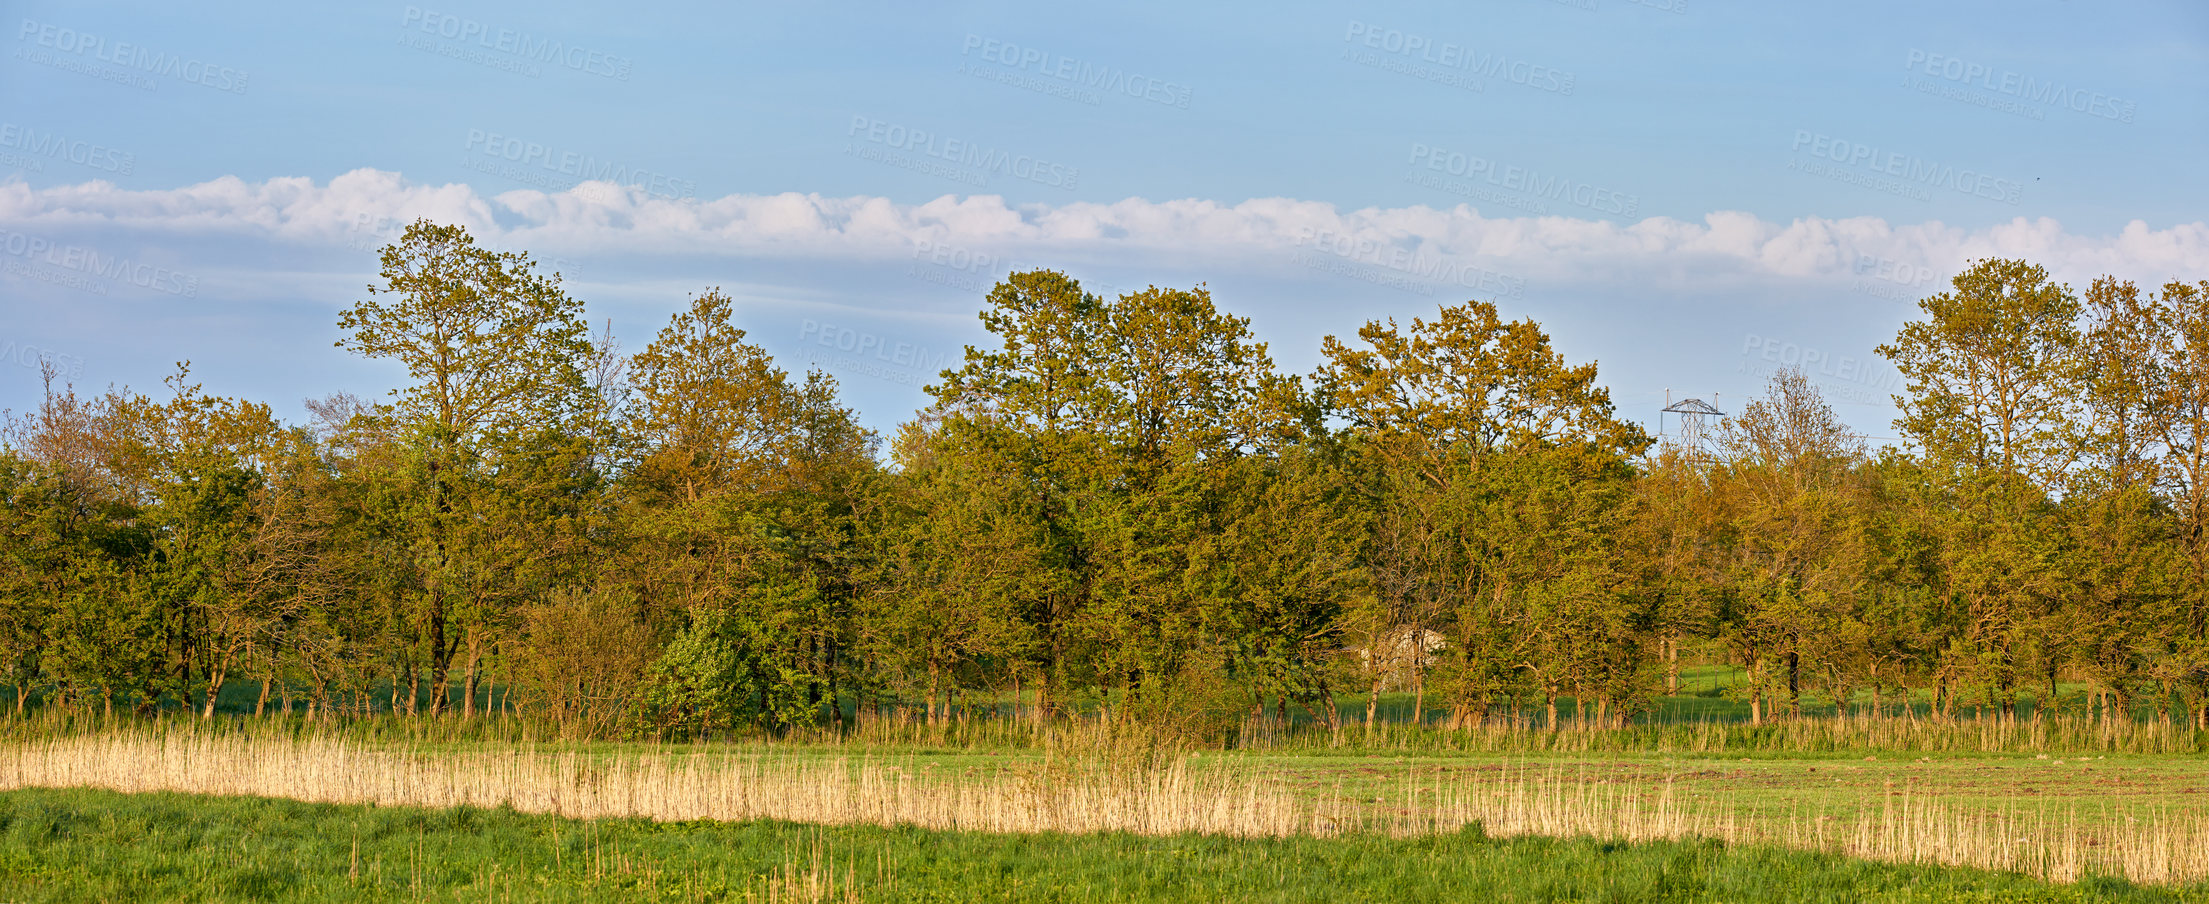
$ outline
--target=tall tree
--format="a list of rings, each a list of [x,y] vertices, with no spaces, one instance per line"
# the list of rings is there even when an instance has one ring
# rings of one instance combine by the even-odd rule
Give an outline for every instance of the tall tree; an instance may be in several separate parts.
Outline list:
[[[1748,673],[1753,722],[1763,719],[1765,695],[1782,687],[1789,707],[1799,713],[1806,661],[1814,668],[1823,663],[1829,680],[1845,689],[1852,677],[1868,675],[1866,631],[1862,617],[1859,537],[1861,502],[1855,473],[1866,457],[1863,442],[1839,420],[1804,374],[1792,368],[1771,376],[1765,395],[1726,421],[1720,442],[1724,458],[1717,481],[1732,500],[1731,606],[1723,623],[1727,640],[1741,652]]]
[[[786,725],[826,706],[840,720],[837,682],[859,571],[857,507],[873,465],[875,439],[837,399],[834,380],[817,372],[795,382],[734,325],[731,299],[713,290],[694,298],[629,365],[631,397],[623,427],[636,447],[627,475],[625,524],[636,534],[634,592],[677,637],[653,672],[648,719],[657,731],[709,731],[732,724]]]
[[[1316,377],[1327,412],[1344,420],[1386,476],[1369,502],[1379,510],[1376,546],[1367,554],[1376,588],[1391,597],[1378,605],[1394,620],[1373,637],[1411,636],[1415,709],[1422,709],[1428,632],[1448,620],[1461,707],[1484,708],[1503,671],[1526,663],[1514,647],[1530,635],[1512,626],[1535,600],[1507,596],[1529,585],[1513,584],[1513,561],[1533,567],[1534,559],[1512,559],[1504,538],[1524,529],[1572,534],[1588,526],[1521,517],[1561,500],[1539,488],[1544,479],[1520,483],[1524,465],[1588,474],[1640,453],[1650,442],[1639,426],[1616,418],[1608,391],[1596,384],[1596,364],[1568,365],[1533,320],[1505,322],[1493,304],[1472,301],[1441,308],[1434,321],[1368,323],[1359,330],[1360,349],[1330,336],[1323,340],[1324,361]],[[1617,588],[1612,581],[1573,571],[1571,583],[1548,583],[1550,601],[1576,612]],[[1482,500],[1478,481],[1496,477],[1510,501]],[[1570,518],[1595,517],[1600,508],[1566,504]],[[1383,675],[1375,670],[1368,709],[1371,713]],[[1552,452],[1586,459],[1566,465]],[[1538,456],[1508,463],[1488,459]],[[1393,657],[1368,655],[1368,662],[1384,662]]]
[[[1907,395],[1895,397],[1903,415],[1895,424],[1924,456],[1949,497],[1943,547],[1945,592],[1966,610],[1965,631],[1944,653],[1949,674],[1990,684],[2005,712],[2012,712],[2021,680],[2043,668],[2036,628],[2045,623],[2066,579],[2056,564],[2059,525],[2049,495],[2066,486],[2079,453],[2075,437],[2083,398],[2079,300],[2067,286],[2050,281],[2045,269],[2021,260],[1980,260],[1954,278],[1951,289],[1920,301],[1926,319],[1907,322],[1894,341],[1879,347],[1906,381]]]
[[[449,665],[464,632],[452,624],[457,569],[467,569],[470,551],[457,547],[456,495],[467,491],[470,474],[481,467],[486,437],[497,432],[520,433],[565,420],[590,408],[583,368],[594,358],[579,303],[561,288],[558,275],[541,275],[526,253],[489,251],[477,245],[464,227],[418,220],[381,253],[381,287],[369,286],[370,296],[342,313],[338,325],[351,333],[336,345],[368,358],[393,360],[405,367],[412,383],[393,392],[397,414],[420,441],[428,510],[412,525],[417,528],[433,714],[446,708]]]
[[[2200,703],[2194,714],[2197,727],[2209,728],[2209,280],[2192,283],[2173,281],[2164,286],[2156,303],[2155,357],[2161,363],[2150,404],[2159,434],[2156,439],[2167,452],[2159,476],[2163,497],[2175,514],[2175,530],[2182,555],[2184,579],[2175,614],[2177,630],[2166,651],[2177,670],[2188,673]]]

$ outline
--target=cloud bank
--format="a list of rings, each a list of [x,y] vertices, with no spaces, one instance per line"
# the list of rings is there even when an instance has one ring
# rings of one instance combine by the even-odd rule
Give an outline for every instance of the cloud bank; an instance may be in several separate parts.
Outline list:
[[[16,231],[58,230],[136,240],[249,238],[316,246],[385,240],[416,216],[463,224],[487,243],[541,252],[881,260],[913,257],[916,247],[952,248],[1022,260],[1161,260],[1238,268],[1279,266],[1284,254],[1330,255],[1355,265],[1411,271],[1435,261],[1458,261],[1555,284],[1630,281],[1661,273],[1722,280],[1861,276],[1874,269],[1951,273],[1969,259],[1992,256],[2028,258],[2075,282],[2108,272],[2147,282],[2209,276],[2209,225],[2199,221],[2158,229],[2136,220],[2114,235],[2073,235],[2052,218],[2019,218],[1977,230],[1930,222],[1896,225],[1877,217],[1803,218],[1779,224],[1737,211],[1712,212],[1697,222],[1658,216],[1630,224],[1556,216],[1484,216],[1473,206],[1341,209],[1326,202],[1271,198],[1229,203],[1195,199],[1014,205],[995,195],[949,196],[911,205],[880,197],[834,197],[793,193],[671,200],[609,183],[589,182],[559,193],[519,190],[486,195],[465,184],[424,185],[393,172],[360,168],[320,184],[297,176],[250,183],[231,176],[176,189],[134,190],[99,181],[37,189],[19,181],[0,184],[0,223]]]

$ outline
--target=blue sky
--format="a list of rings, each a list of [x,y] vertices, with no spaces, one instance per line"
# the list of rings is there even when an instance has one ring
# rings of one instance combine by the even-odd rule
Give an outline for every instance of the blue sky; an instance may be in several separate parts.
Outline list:
[[[2209,4],[2057,2],[1799,5],[1708,0],[955,6],[474,3],[139,5],[10,0],[0,93],[0,407],[36,404],[35,355],[53,353],[79,386],[154,389],[174,361],[190,358],[211,391],[268,400],[292,415],[306,396],[382,393],[401,375],[333,348],[336,316],[373,276],[373,249],[414,215],[465,222],[485,241],[550,260],[633,350],[700,289],[719,285],[739,298],[745,327],[790,366],[830,369],[870,424],[887,429],[923,403],[935,363],[982,337],[973,315],[989,284],[1012,266],[1059,266],[1107,290],[1206,283],[1222,306],[1250,316],[1284,367],[1309,370],[1321,337],[1473,296],[1541,321],[1571,358],[1597,360],[1625,415],[1653,421],[1665,391],[1740,400],[1780,363],[1803,361],[1846,419],[1872,436],[1889,434],[1891,379],[1872,351],[1969,257],[2032,257],[2078,286],[2104,271],[2147,284],[2208,278]]]

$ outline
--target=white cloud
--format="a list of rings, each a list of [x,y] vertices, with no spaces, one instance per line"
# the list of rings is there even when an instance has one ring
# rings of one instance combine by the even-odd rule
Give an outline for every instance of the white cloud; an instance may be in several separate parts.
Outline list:
[[[1946,274],[1971,257],[2026,257],[2077,283],[2105,271],[2146,282],[2209,276],[2209,224],[2197,222],[2156,229],[2136,220],[2116,235],[2074,235],[2049,218],[2015,220],[1973,231],[1934,222],[1896,225],[1877,218],[1803,218],[1781,225],[1738,211],[1715,211],[1696,223],[1661,216],[1630,224],[1554,216],[1488,218],[1465,206],[1345,209],[1319,202],[1267,197],[1231,204],[1195,199],[1011,206],[998,196],[945,196],[917,205],[875,197],[830,198],[812,194],[735,195],[709,200],[667,200],[602,182],[562,192],[512,191],[486,196],[466,184],[416,184],[395,173],[362,168],[319,185],[300,177],[249,183],[231,176],[173,190],[129,190],[103,181],[36,189],[18,181],[0,185],[0,223],[15,229],[70,229],[158,242],[162,232],[336,245],[357,238],[363,223],[423,217],[466,225],[487,243],[554,253],[885,259],[909,256],[917,240],[948,243],[1025,260],[1050,260],[1056,255],[1123,260],[1200,260],[1213,267],[1277,269],[1286,253],[1323,242],[1354,261],[1374,264],[1391,255],[1452,259],[1541,281],[1575,283],[1631,280],[1659,272],[1714,279],[1847,277],[1864,258],[1896,261]]]

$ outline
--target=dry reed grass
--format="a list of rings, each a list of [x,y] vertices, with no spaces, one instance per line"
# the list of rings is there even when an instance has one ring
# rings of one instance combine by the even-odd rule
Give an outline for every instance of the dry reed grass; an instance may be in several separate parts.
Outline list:
[[[1881,860],[2010,870],[2059,881],[2099,873],[2153,884],[2209,880],[2209,820],[2201,810],[2161,813],[2146,819],[2083,821],[2074,813],[2045,809],[1987,810],[1901,796],[1853,818],[1806,811],[1786,818],[1750,817],[1715,796],[1689,796],[1668,780],[1609,783],[1558,766],[1406,776],[1381,798],[1351,799],[1342,792],[1299,793],[1281,775],[1234,763],[1194,764],[1184,755],[1107,751],[991,770],[957,770],[878,760],[806,759],[680,749],[598,756],[525,747],[449,752],[371,746],[327,737],[273,738],[178,731],[116,731],[0,743],[0,788],[69,787],[280,797],[316,802],[437,807],[500,807],[579,818],[642,817],[660,820],[783,820],[820,824],[914,825],[935,830],[1191,833],[1252,837],[1375,832],[1404,835],[1457,830],[1476,823],[1492,836],[1539,835],[1633,841],[1700,838],[1824,851]],[[817,863],[782,878],[787,898],[816,900],[837,895],[830,870]]]
[[[1854,714],[1772,718],[1762,725],[1722,719],[1668,721],[1620,726],[1571,719],[1553,728],[1536,717],[1510,717],[1459,728],[1391,723],[1346,727],[1339,742],[1365,749],[1481,753],[1593,753],[1625,751],[1712,754],[1755,752],[1809,753],[1854,750],[1920,753],[2121,753],[2159,755],[2201,753],[2209,743],[2209,733],[2166,719],[2117,719],[2071,714],[2020,718],[1991,712],[1942,718],[1922,714]],[[1338,740],[1315,726],[1281,727],[1253,719],[1240,730],[1240,748],[1289,751],[1331,745]]]
[[[1645,784],[1611,784],[1554,767],[1441,779],[1410,795],[1401,811],[1420,814],[1435,829],[1479,822],[1490,835],[1588,836],[1628,841],[1710,838],[1736,844],[1764,844],[1892,862],[1933,864],[2011,871],[2046,879],[2072,881],[2091,875],[2116,876],[2139,882],[2173,884],[2209,879],[2209,813],[2197,810],[2092,822],[2058,808],[1983,809],[1902,795],[1849,819],[1809,809],[1781,818],[1752,818],[1713,797],[1690,797],[1677,791],[1669,779]]]
[[[1291,792],[1251,773],[1170,765],[1129,767],[1103,758],[1058,758],[1036,767],[953,774],[923,765],[860,761],[774,758],[755,754],[655,753],[597,756],[570,751],[541,753],[519,747],[487,752],[428,753],[367,747],[350,741],[312,737],[288,740],[212,735],[122,732],[10,744],[0,748],[0,787],[90,787],[126,792],[164,791],[291,798],[313,802],[441,807],[498,807],[577,818],[642,817],[668,821],[773,819],[824,824],[914,825],[930,829],[1029,832],[1203,833],[1247,837],[1310,834],[1344,821],[1343,816],[1307,806]]]

